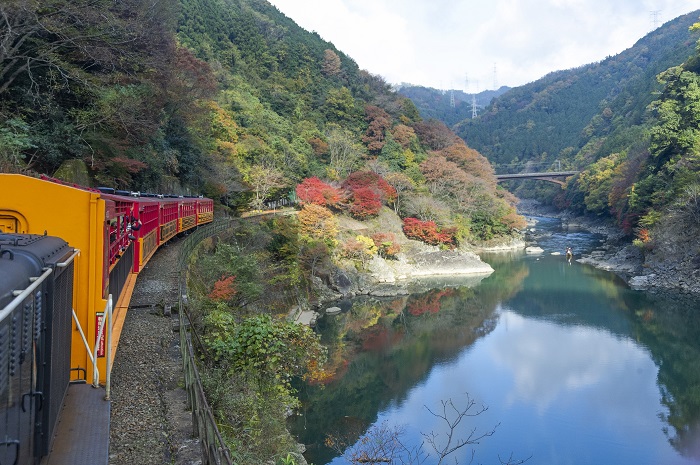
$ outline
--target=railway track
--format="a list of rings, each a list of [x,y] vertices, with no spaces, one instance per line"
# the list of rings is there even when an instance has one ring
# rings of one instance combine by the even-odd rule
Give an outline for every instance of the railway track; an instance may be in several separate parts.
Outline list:
[[[123,329],[112,373],[112,388],[109,465],[160,465],[164,463],[179,465],[202,463],[199,441],[193,438],[191,413],[186,410],[186,394],[183,388],[182,361],[180,357],[177,315],[166,315],[165,308],[176,305],[178,297],[178,286],[177,259],[182,239],[175,239],[159,249],[138,277]]]

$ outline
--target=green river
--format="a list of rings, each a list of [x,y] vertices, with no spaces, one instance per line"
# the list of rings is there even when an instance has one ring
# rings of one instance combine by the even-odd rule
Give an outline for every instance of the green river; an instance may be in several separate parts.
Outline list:
[[[471,463],[498,464],[509,459],[528,459],[528,464],[609,464],[664,465],[700,463],[700,299],[670,294],[660,295],[631,290],[616,275],[551,254],[572,245],[577,256],[594,248],[599,237],[583,232],[561,230],[556,220],[541,218],[538,226],[550,232],[539,244],[545,251],[542,255],[527,255],[521,252],[483,256],[496,271],[487,278],[435,283],[435,289],[422,294],[389,299],[367,298],[339,303],[344,312],[319,319],[318,329],[329,348],[329,365],[334,377],[324,386],[300,386],[303,409],[291,419],[290,429],[307,448],[306,459],[316,465],[349,463],[340,453],[358,449],[368,431],[400,429],[399,441],[410,449],[422,443],[427,465],[438,462],[425,438],[434,435],[441,445],[451,430],[435,414],[442,411],[442,402],[450,401],[461,411],[471,399],[476,403],[469,413],[482,406],[488,407],[481,415],[467,416],[453,432],[456,439],[495,430],[493,435],[454,452],[446,463]],[[328,447],[329,436],[336,447]]]

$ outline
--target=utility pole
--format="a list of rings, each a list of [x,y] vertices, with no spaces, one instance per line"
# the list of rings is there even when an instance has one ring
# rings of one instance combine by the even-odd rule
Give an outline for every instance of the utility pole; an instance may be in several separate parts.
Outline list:
[[[498,90],[497,83],[497,67],[495,62],[494,61],[493,72],[493,88],[494,90]]]

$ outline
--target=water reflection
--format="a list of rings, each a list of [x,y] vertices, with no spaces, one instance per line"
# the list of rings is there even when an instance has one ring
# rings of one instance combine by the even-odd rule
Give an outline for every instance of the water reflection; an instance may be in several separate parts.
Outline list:
[[[681,300],[678,296],[655,296],[632,291],[613,275],[579,264],[567,265],[562,256],[495,256],[487,258],[496,271],[476,286],[441,287],[428,292],[395,299],[367,299],[355,301],[339,316],[319,320],[323,339],[329,346],[335,377],[326,387],[302,386],[303,414],[295,418],[291,428],[309,448],[309,461],[317,465],[346,463],[322,444],[326,434],[343,431],[356,440],[372,424],[405,425],[404,440],[419,444],[422,432],[440,432],[440,422],[426,410],[446,399],[463,400],[466,392],[490,409],[469,424],[486,430],[501,422],[494,437],[477,446],[477,463],[498,463],[498,456],[534,457],[530,463],[608,463],[671,464],[697,463],[700,428],[700,307],[696,299]],[[459,456],[460,463],[468,463],[467,456]]]

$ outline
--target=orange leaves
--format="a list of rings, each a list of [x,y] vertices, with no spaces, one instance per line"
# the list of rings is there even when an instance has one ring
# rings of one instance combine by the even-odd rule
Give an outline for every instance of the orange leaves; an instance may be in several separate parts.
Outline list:
[[[439,228],[434,221],[422,221],[415,218],[405,218],[403,224],[403,231],[408,238],[419,240],[431,245],[445,245],[453,247],[455,243],[455,238],[456,228]]]
[[[340,190],[322,181],[316,177],[312,177],[306,179],[296,187],[296,195],[302,203],[310,203],[322,206],[331,207],[337,207],[342,198]]]
[[[213,290],[207,295],[210,299],[218,301],[224,301],[228,300],[234,296],[237,292],[235,281],[236,276],[229,276],[227,277],[223,277],[214,283]]]
[[[300,224],[300,230],[301,234],[314,239],[322,240],[330,245],[335,245],[335,238],[338,233],[338,226],[337,221],[330,210],[322,206],[314,204],[305,204],[302,208],[298,215],[298,219]]]
[[[371,236],[377,249],[380,256],[387,258],[393,258],[401,251],[400,245],[396,243],[396,239],[395,234],[391,232],[385,233],[376,233]]]

